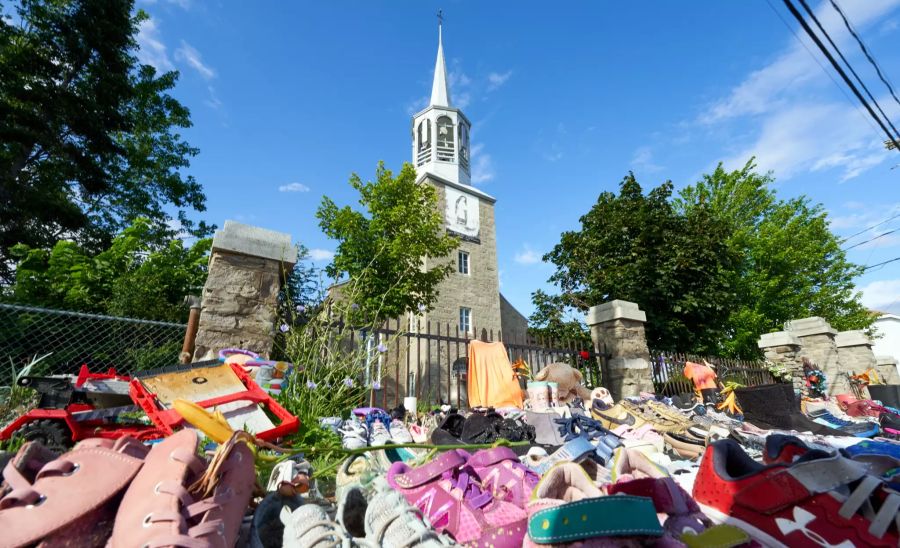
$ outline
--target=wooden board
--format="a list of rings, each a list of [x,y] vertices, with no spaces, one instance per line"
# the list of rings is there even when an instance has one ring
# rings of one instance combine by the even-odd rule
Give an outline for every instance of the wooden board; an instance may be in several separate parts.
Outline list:
[[[157,401],[166,409],[171,409],[175,399],[181,399],[196,402],[245,391],[245,387],[229,365],[224,364],[216,366],[199,368],[162,374],[140,379],[149,392],[156,394]],[[274,428],[274,424],[257,404],[247,401],[237,401],[221,405],[212,410],[220,410],[234,430],[244,429],[253,432],[260,432]]]

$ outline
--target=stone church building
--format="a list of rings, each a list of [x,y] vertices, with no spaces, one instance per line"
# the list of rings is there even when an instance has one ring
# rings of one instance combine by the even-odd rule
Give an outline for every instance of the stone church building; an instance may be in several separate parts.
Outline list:
[[[496,340],[501,332],[504,340],[523,340],[528,322],[500,293],[495,222],[496,198],[471,185],[470,133],[472,124],[461,110],[452,106],[440,31],[431,97],[427,107],[413,116],[412,124],[412,158],[421,184],[429,184],[436,188],[447,231],[458,237],[461,243],[454,257],[450,257],[456,269],[440,286],[439,296],[430,313],[418,317],[420,329],[423,321],[458,327],[461,337],[465,333],[474,338],[481,338],[484,330]],[[410,327],[415,327],[415,318],[411,318]],[[427,269],[436,265],[426,263]]]

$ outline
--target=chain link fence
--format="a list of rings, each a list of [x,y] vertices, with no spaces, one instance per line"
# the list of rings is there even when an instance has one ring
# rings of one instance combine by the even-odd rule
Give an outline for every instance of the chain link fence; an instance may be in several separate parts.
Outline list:
[[[31,370],[30,375],[75,374],[84,363],[95,373],[113,366],[118,372],[127,374],[137,371],[177,364],[187,326],[180,324],[82,313],[0,303],[0,385],[9,385],[14,375],[34,359],[46,356]]]

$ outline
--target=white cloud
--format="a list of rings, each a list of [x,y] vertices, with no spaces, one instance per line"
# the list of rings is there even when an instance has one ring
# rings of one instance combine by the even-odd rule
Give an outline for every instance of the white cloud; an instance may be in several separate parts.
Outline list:
[[[664,168],[654,163],[652,150],[647,146],[642,146],[635,150],[631,160],[631,167],[639,172],[650,173],[658,172]]]
[[[849,202],[843,205],[848,209],[855,210],[865,209],[860,213],[854,213],[843,215],[838,215],[833,211],[829,211],[829,219],[831,224],[831,228],[835,230],[861,228],[876,224],[888,219],[900,213],[900,202],[882,204],[878,203],[874,204],[868,204],[857,202]]]
[[[756,156],[759,167],[762,171],[773,170],[777,179],[788,179],[800,171],[818,171],[834,168],[842,169],[841,181],[846,181],[883,162],[889,153],[883,146],[868,123],[853,106],[848,104],[799,102],[770,113],[761,122],[761,130],[755,142],[743,148],[724,162],[728,169],[740,168],[751,156]]]
[[[200,74],[204,79],[209,80],[215,78],[216,74],[212,68],[203,63],[201,54],[196,49],[182,39],[181,47],[176,50],[175,55],[176,60],[186,63]]]
[[[409,102],[406,107],[407,115],[412,116],[419,112],[429,105],[430,96],[423,96]]]
[[[770,64],[752,72],[724,98],[715,102],[699,117],[702,123],[711,123],[739,116],[761,114],[783,106],[787,98],[806,83],[826,81],[827,77],[816,61],[821,58],[810,55],[806,48],[818,55],[817,47],[802,33],[798,33],[806,46],[801,45],[791,36],[789,46]],[[849,19],[859,28],[876,21],[900,5],[900,0],[849,0],[841,3]],[[852,38],[846,30],[838,14],[826,1],[817,10],[817,17],[839,47],[847,45]]]
[[[212,109],[217,109],[221,107],[223,103],[219,98],[214,87],[212,86],[208,86],[209,95],[208,99],[203,102]]]
[[[314,248],[309,250],[309,257],[312,261],[316,262],[320,262],[329,261],[333,259],[336,254],[332,251],[318,248]]]
[[[883,311],[887,308],[896,313],[900,313],[900,288],[900,279],[891,279],[874,281],[861,288],[863,305],[870,309]]]
[[[542,259],[541,255],[526,245],[525,245],[523,250],[517,253],[514,258],[515,262],[524,265],[528,265],[540,263]]]
[[[488,82],[487,91],[493,91],[499,88],[505,84],[512,75],[512,69],[502,73],[494,72],[489,73],[487,78]]]
[[[455,59],[451,63],[452,67],[447,76],[450,90],[451,102],[455,108],[464,109],[471,103],[472,97],[471,88],[472,81],[462,70],[460,61]]]
[[[282,185],[278,187],[279,192],[308,192],[311,190],[308,186],[298,182],[293,182],[288,184]]]
[[[137,57],[140,63],[150,65],[156,68],[158,72],[163,72],[173,70],[174,66],[168,55],[166,45],[162,42],[158,25],[154,19],[148,18],[140,23],[138,30],[137,39],[139,48],[137,52]]]
[[[479,143],[471,147],[471,157],[472,161],[471,180],[473,184],[485,183],[494,179],[495,173],[491,155],[483,152],[483,144]]]

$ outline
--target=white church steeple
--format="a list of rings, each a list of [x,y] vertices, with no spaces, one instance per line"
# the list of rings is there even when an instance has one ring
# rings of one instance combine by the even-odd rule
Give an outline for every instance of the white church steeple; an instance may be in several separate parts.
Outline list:
[[[413,162],[420,177],[426,174],[430,174],[454,184],[470,185],[470,152],[469,137],[471,124],[461,111],[451,106],[450,93],[442,42],[442,26],[439,22],[438,49],[430,101],[428,106],[413,117],[412,137],[413,153]]]

